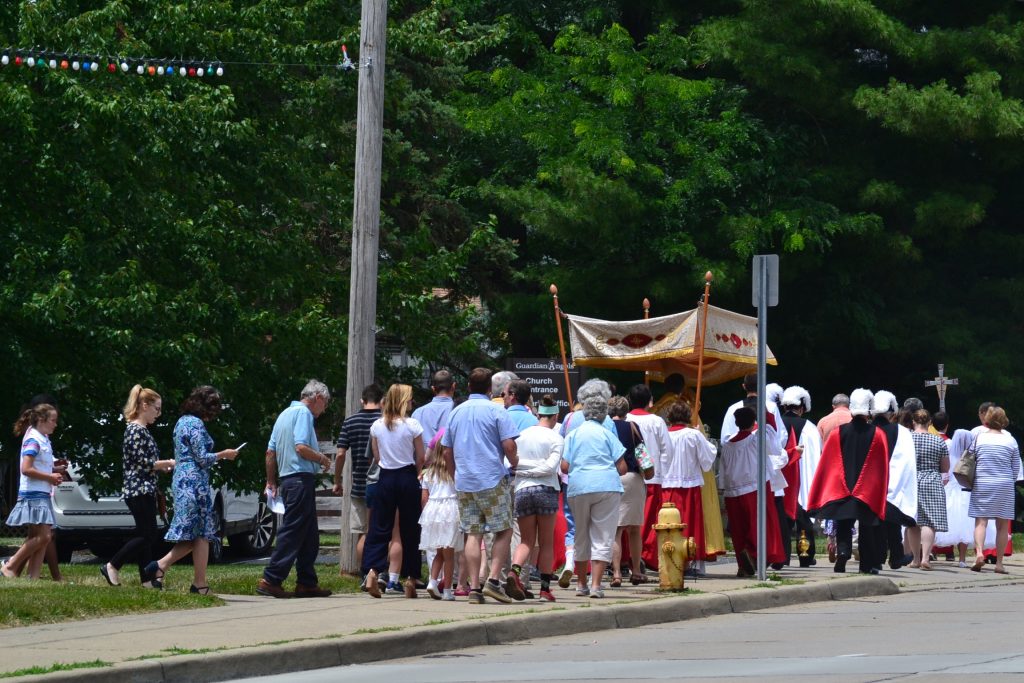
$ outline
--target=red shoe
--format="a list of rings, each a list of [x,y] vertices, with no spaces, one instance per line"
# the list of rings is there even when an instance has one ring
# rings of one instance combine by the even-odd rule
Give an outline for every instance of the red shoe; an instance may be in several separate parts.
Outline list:
[[[556,601],[555,597],[550,591],[542,590],[539,593],[539,600],[543,601],[552,602]]]
[[[454,595],[458,597],[467,597],[470,593],[470,589],[460,586],[454,590]]]

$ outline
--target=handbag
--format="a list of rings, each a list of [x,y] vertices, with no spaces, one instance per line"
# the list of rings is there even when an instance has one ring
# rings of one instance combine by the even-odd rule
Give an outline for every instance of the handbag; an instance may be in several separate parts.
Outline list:
[[[977,436],[970,447],[964,451],[953,470],[953,475],[964,490],[971,490],[974,484],[977,464]]]
[[[654,464],[641,435],[634,423],[630,423],[635,443],[634,454],[643,476],[645,480],[651,480],[655,475]]]

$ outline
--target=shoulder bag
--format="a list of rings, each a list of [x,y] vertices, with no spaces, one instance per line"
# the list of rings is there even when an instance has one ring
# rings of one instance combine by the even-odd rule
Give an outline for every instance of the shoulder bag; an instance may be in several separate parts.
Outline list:
[[[632,422],[630,422],[632,432],[635,445],[634,454],[643,476],[645,480],[651,480],[655,475],[654,464],[636,424]]]
[[[971,490],[974,484],[977,464],[977,436],[970,447],[964,451],[953,470],[953,474],[959,484],[966,490]]]

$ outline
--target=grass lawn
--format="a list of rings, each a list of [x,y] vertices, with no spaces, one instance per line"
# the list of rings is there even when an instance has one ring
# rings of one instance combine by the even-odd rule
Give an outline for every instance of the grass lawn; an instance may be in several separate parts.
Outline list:
[[[193,609],[220,605],[224,602],[214,595],[206,596],[188,593],[192,577],[190,565],[178,565],[171,568],[164,580],[165,588],[162,592],[131,585],[137,576],[133,567],[126,566],[122,574],[124,585],[115,588],[107,585],[97,565],[62,565],[65,583],[56,583],[48,580],[48,570],[43,569],[44,580],[0,579],[0,629],[25,625],[86,619],[101,616],[164,611],[170,609]],[[213,565],[208,568],[208,580],[212,590],[217,593],[252,595],[263,570],[261,565],[235,564],[231,565]],[[321,585],[338,593],[352,593],[359,591],[359,579],[349,576],[339,576],[336,565],[318,565],[318,573]],[[286,587],[293,587],[294,573]]]

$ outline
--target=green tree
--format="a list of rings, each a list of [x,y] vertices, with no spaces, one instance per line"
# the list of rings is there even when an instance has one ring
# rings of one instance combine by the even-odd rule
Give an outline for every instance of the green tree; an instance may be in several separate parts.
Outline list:
[[[0,45],[72,45],[83,54],[167,56],[196,55],[226,63],[224,77],[180,78],[4,67],[0,74],[0,208],[5,224],[0,261],[5,276],[0,291],[0,360],[8,375],[0,412],[13,417],[23,402],[41,390],[56,394],[63,414],[57,449],[72,456],[99,489],[118,486],[120,453],[119,408],[132,384],[140,382],[160,390],[168,407],[158,440],[166,452],[177,405],[194,385],[207,382],[221,389],[229,406],[212,429],[220,445],[265,439],[274,418],[311,375],[344,393],[356,73],[335,69],[341,44],[358,45],[358,3],[277,0],[215,1],[189,6],[167,0],[55,0],[43,3],[6,3],[0,11]],[[468,341],[490,341],[489,328],[460,303],[504,263],[507,246],[493,234],[487,214],[471,215],[459,207],[460,173],[443,152],[459,134],[452,113],[434,97],[459,85],[459,64],[473,53],[463,31],[484,42],[494,30],[461,25],[431,3],[401,8],[393,17],[385,146],[380,324],[384,333],[410,337],[424,356],[451,337],[464,339],[458,350],[469,355]],[[259,488],[263,461],[257,453],[220,469],[239,488]],[[452,298],[436,301],[424,293],[436,286],[454,290]],[[338,404],[322,425],[326,436],[342,411]],[[383,382],[388,380],[388,365],[380,363]]]

